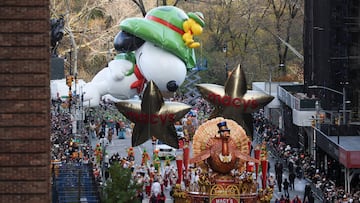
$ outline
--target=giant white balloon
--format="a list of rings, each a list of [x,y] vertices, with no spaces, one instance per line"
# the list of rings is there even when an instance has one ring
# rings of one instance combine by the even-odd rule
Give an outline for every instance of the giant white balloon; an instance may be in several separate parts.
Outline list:
[[[137,94],[136,89],[131,89],[129,85],[137,80],[136,76],[133,74],[126,76],[126,73],[132,69],[133,64],[129,61],[120,59],[110,61],[108,66],[97,73],[91,82],[87,83],[84,88],[84,105],[92,107],[98,106],[102,96],[109,94],[114,97],[118,99],[128,99],[133,97]]]
[[[148,81],[152,80],[157,86],[161,91],[165,92],[169,91],[173,92],[184,82],[186,75],[186,66],[184,62],[179,58],[173,54],[149,42],[145,42],[140,48],[135,51],[136,60],[139,68],[142,74],[146,79]]]

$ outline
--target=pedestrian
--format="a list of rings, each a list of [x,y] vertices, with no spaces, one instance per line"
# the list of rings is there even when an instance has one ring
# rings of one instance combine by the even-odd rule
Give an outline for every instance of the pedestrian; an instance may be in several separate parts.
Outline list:
[[[277,161],[275,165],[275,175],[278,180],[278,177],[282,177],[283,171],[283,164],[278,161]]]
[[[275,166],[274,164],[275,173],[276,178],[278,176],[279,168],[279,161],[276,161]]]
[[[108,140],[110,144],[112,143],[113,131],[113,129],[111,128],[109,128],[108,133]]]
[[[117,137],[120,129],[120,121],[117,121],[115,125],[116,133],[116,135]]]
[[[283,177],[279,176],[277,178],[277,183],[279,192],[282,192],[282,178]]]
[[[291,190],[295,190],[294,185],[295,180],[296,176],[294,172],[292,172],[289,174],[289,178],[290,188]]]
[[[292,160],[290,161],[289,161],[288,165],[288,169],[290,173],[294,171],[294,164]]]
[[[284,195],[287,197],[289,197],[289,193],[288,189],[289,187],[289,183],[287,179],[285,178],[284,182],[283,183]]]
[[[106,122],[104,118],[101,123],[101,132],[105,133],[103,134],[105,135],[107,123]]]
[[[91,120],[90,123],[89,129],[89,133],[91,138],[95,138],[96,137],[96,133],[95,129],[96,131],[96,126],[94,120]]]

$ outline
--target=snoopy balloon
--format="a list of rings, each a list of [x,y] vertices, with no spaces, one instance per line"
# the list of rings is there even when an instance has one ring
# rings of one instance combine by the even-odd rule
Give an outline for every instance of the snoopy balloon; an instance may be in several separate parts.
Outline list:
[[[204,24],[203,15],[199,12],[191,12],[187,14],[182,10],[173,6],[161,6],[150,10],[144,18],[128,18],[120,23],[120,27],[121,31],[117,34],[114,40],[114,46],[116,50],[120,52],[109,64],[94,77],[92,81],[85,86],[85,90],[84,101],[91,106],[98,106],[101,96],[109,94],[118,99],[128,99],[140,94],[146,82],[152,80],[162,92],[175,92],[178,88],[185,80],[187,71],[196,66],[196,61],[194,49],[200,46],[200,42],[195,42],[193,36],[201,34]]]

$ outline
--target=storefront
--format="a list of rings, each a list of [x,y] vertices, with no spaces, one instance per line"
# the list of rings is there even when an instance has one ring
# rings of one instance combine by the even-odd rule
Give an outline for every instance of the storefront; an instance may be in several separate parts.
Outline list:
[[[346,191],[349,192],[351,191],[351,185],[352,179],[356,178],[360,171],[360,155],[359,136],[328,136],[322,132],[316,128],[316,141],[317,149],[316,164],[320,170],[323,170],[332,180],[337,180],[336,185],[343,185]]]

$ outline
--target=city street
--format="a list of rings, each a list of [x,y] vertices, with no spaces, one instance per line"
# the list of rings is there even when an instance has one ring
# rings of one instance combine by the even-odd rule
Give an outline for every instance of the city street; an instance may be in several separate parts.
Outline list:
[[[123,157],[127,156],[127,150],[131,145],[131,136],[128,136],[124,139],[119,139],[115,137],[110,144],[106,148],[107,156],[111,158],[112,154],[119,153],[120,156]],[[304,179],[300,179],[296,178],[295,181],[295,190],[289,190],[289,196],[291,201],[297,194],[303,201],[305,187],[308,182]],[[148,141],[141,145],[134,148],[135,154],[135,163],[140,165],[141,160],[141,156],[144,149],[146,149],[152,157],[153,147],[151,140]],[[268,159],[270,163],[270,169],[269,174],[275,176],[275,169],[274,165],[277,160],[276,156],[269,153]],[[275,198],[280,199],[284,193],[279,191],[277,185],[275,185],[274,190],[273,197],[271,202],[275,202]],[[167,198],[166,202],[170,203],[174,201],[169,194],[170,190],[164,190]],[[288,167],[284,166],[283,175],[283,181],[286,177],[288,180],[288,173],[287,168]],[[96,139],[92,139],[92,145],[95,146],[96,144]],[[149,202],[149,199],[145,198],[142,202]],[[315,198],[315,203],[320,203],[321,201]],[[260,186],[261,184],[261,180],[259,175],[258,180]],[[171,164],[176,165],[174,160]],[[162,159],[162,167],[164,161]]]

